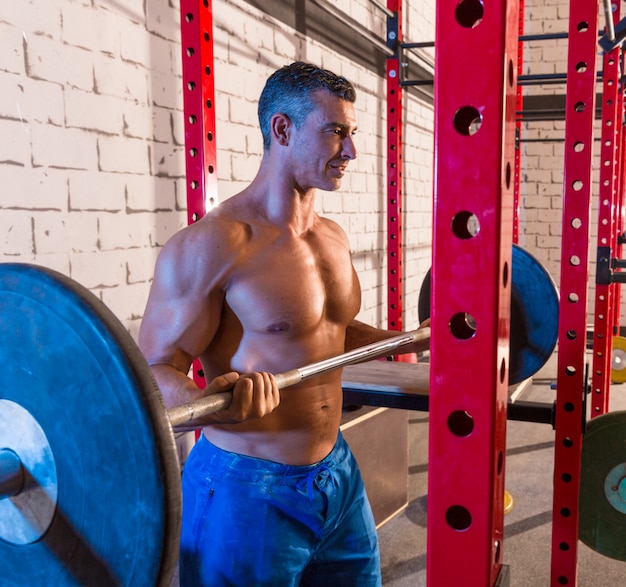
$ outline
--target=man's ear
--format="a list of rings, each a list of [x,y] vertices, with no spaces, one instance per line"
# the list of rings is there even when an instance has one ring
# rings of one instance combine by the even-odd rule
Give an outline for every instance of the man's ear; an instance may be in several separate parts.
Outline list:
[[[271,133],[275,141],[282,146],[286,146],[289,144],[290,136],[293,125],[293,123],[287,115],[280,113],[273,115],[270,122]]]

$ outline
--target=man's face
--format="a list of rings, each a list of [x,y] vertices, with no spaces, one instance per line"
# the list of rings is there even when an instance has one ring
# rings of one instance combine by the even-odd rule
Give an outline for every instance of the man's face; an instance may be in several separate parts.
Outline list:
[[[296,130],[294,137],[294,161],[298,171],[295,176],[299,187],[304,191],[311,188],[317,188],[329,191],[337,190],[341,185],[341,180],[346,170],[349,161],[356,158],[357,152],[353,139],[356,131],[356,118],[353,103],[338,98],[324,91],[320,91],[315,94],[316,108],[310,113],[300,128]]]

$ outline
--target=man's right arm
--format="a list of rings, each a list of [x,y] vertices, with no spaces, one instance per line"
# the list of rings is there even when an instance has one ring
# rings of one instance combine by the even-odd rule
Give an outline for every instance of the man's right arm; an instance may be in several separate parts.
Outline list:
[[[206,389],[200,389],[188,375],[192,362],[206,350],[218,328],[224,296],[223,290],[215,276],[223,275],[223,267],[219,267],[219,259],[211,259],[207,252],[212,244],[205,239],[206,231],[184,229],[166,244],[158,258],[154,278],[139,334],[139,346],[151,368],[167,408],[192,401],[205,395],[233,388],[233,401],[228,408],[206,417],[206,424],[236,423],[248,419],[260,417],[274,409],[279,404],[279,392],[272,376],[261,372],[241,377],[236,372],[226,373],[212,380]]]

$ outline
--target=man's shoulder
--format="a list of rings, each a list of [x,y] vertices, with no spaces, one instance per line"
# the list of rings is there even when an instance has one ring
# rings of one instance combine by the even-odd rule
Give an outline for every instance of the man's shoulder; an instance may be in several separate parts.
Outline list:
[[[338,222],[326,216],[318,215],[318,221],[322,227],[326,229],[335,231],[340,232],[345,232],[344,230]]]
[[[342,242],[347,246],[348,244],[348,236],[346,232],[342,226],[337,222],[327,217],[319,216],[318,219],[318,226],[320,230],[335,238],[340,240]]]
[[[206,243],[217,241],[221,242],[225,245],[233,238],[237,239],[242,232],[245,232],[246,227],[246,223],[245,219],[238,217],[227,205],[221,205],[209,212],[195,223],[183,229],[180,233],[180,238],[191,242]]]
[[[211,211],[196,222],[179,230],[165,245],[159,256],[162,263],[182,271],[187,267],[202,267],[216,271],[237,256],[246,233],[245,227],[236,219],[222,212],[216,214]]]

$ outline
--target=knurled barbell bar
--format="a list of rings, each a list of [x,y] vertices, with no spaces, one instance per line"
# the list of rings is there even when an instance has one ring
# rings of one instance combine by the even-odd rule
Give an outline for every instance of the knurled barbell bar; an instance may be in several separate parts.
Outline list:
[[[401,334],[382,341],[370,344],[322,361],[274,375],[278,388],[283,389],[315,376],[349,365],[393,354],[395,350],[413,343],[428,340],[430,336],[430,328],[426,327],[421,329]],[[232,399],[232,392],[223,392],[210,395],[199,399],[167,410],[168,419],[175,431],[186,431],[196,429],[201,426],[202,417],[229,406]]]

